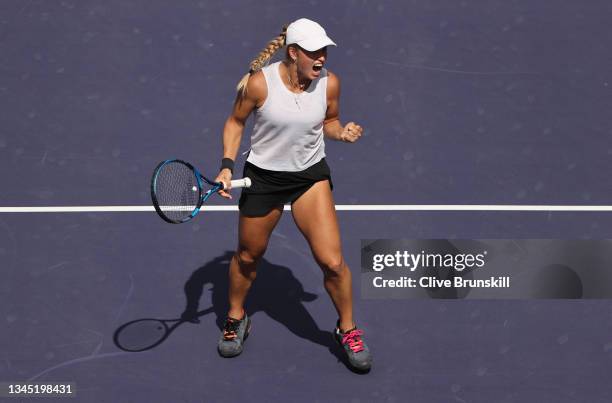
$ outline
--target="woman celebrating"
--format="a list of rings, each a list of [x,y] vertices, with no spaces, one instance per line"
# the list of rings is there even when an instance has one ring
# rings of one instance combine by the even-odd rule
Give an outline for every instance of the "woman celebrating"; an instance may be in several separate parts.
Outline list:
[[[237,86],[238,94],[231,114],[224,125],[223,140],[224,152],[221,169],[216,181],[229,185],[246,120],[251,113],[255,112],[255,122],[251,140],[251,149],[244,167],[244,176],[252,178],[253,186],[248,189],[243,189],[239,203],[239,246],[231,261],[229,272],[229,311],[218,346],[219,353],[226,358],[240,354],[250,329],[250,321],[244,309],[246,296],[256,276],[256,265],[266,250],[270,236],[281,216],[284,204],[291,203],[294,221],[308,242],[314,257],[324,274],[324,285],[332,300],[339,316],[333,335],[347,354],[350,365],[357,370],[369,370],[372,361],[370,352],[362,337],[364,333],[353,323],[351,273],[342,256],[340,236],[332,193],[331,175],[325,157],[323,137],[351,143],[359,140],[363,128],[352,122],[342,127],[338,116],[340,87],[338,77],[324,68],[327,57],[327,46],[336,46],[319,24],[307,19],[299,19],[283,29],[251,63],[249,72]],[[284,61],[266,65],[273,54],[286,45],[286,56]],[[221,197],[232,198],[227,191],[220,191]]]

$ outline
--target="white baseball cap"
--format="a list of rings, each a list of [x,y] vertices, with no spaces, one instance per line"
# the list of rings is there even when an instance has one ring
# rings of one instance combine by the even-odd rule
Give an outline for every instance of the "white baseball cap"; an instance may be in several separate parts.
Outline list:
[[[329,46],[338,46],[327,36],[326,32],[321,25],[311,20],[305,18],[301,18],[293,22],[287,27],[286,38],[286,45],[295,44],[308,51],[314,51]]]

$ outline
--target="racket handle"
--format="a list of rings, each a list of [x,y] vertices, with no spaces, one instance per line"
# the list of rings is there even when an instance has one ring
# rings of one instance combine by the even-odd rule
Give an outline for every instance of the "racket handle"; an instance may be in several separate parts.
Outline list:
[[[246,187],[246,188],[250,187],[252,182],[251,182],[250,178],[246,177],[245,178],[231,181],[231,187],[234,188],[239,188]]]

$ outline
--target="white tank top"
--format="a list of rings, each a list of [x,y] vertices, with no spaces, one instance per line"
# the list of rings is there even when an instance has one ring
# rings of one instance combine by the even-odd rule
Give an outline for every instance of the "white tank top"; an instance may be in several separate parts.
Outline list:
[[[327,108],[327,69],[322,69],[320,76],[311,82],[310,86],[303,92],[298,94],[291,92],[282,81],[279,72],[280,62],[276,62],[261,69],[266,80],[268,95],[263,105],[255,110],[255,121],[251,139],[251,149],[247,160],[259,168],[276,171],[287,171],[291,172],[302,171],[315,164],[325,157],[324,146],[323,124]]]

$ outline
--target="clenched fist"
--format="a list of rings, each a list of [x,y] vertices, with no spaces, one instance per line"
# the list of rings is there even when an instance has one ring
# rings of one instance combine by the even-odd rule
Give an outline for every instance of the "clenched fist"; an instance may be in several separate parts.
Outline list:
[[[344,126],[343,130],[340,135],[340,140],[347,142],[353,143],[357,141],[361,137],[363,130],[363,128],[353,122],[350,122]]]

